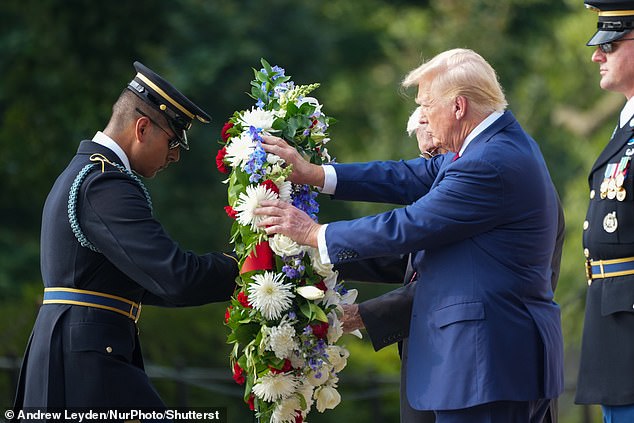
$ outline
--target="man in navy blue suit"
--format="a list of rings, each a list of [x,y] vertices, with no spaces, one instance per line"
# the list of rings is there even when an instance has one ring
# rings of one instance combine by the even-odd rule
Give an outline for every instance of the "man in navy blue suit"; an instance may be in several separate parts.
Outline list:
[[[336,264],[393,254],[414,253],[413,268],[420,276],[414,295],[409,334],[407,373],[407,398],[413,409],[434,411],[437,423],[482,422],[527,423],[542,422],[551,400],[563,391],[563,345],[559,307],[553,301],[551,278],[558,219],[558,198],[538,145],[524,132],[509,110],[494,70],[481,56],[471,50],[455,49],[440,54],[409,73],[403,83],[406,87],[418,85],[417,103],[422,106],[424,122],[436,145],[450,152],[430,159],[324,166],[308,165],[279,138],[267,138],[267,149],[293,164],[293,181],[322,187],[323,191],[341,199],[386,202],[405,205],[392,211],[359,219],[320,225],[289,204],[280,201],[264,202],[256,213],[269,216],[262,223],[269,234],[282,233],[303,244],[319,247],[323,262]]]
[[[77,153],[55,182],[47,198],[43,212],[41,238],[41,266],[44,288],[43,304],[39,311],[24,358],[15,404],[16,417],[23,408],[54,409],[161,409],[165,407],[144,371],[136,323],[141,315],[141,304],[174,307],[196,305],[229,299],[233,291],[238,268],[234,258],[220,253],[196,254],[182,249],[167,233],[154,216],[150,196],[138,175],[149,178],[179,159],[181,150],[188,149],[187,132],[194,120],[209,121],[208,115],[164,79],[140,63],[135,61],[136,75],[116,101],[110,121],[103,131],[80,143]]]

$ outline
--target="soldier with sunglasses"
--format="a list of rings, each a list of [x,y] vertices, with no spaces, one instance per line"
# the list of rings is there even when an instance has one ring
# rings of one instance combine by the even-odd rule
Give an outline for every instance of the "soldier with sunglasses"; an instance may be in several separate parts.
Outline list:
[[[168,82],[139,62],[135,62],[136,75],[123,91],[114,105],[109,123],[90,140],[81,141],[76,154],[55,182],[44,205],[41,236],[41,267],[44,287],[43,300],[25,353],[14,407],[16,417],[24,409],[49,411],[78,410],[162,410],[165,406],[144,371],[137,326],[143,304],[167,307],[189,306],[228,300],[233,292],[238,268],[234,258],[220,253],[197,254],[183,249],[168,234],[153,213],[151,199],[139,176],[149,178],[179,159],[181,149],[188,150],[187,131],[194,120],[209,122],[209,116]]]
[[[634,1],[585,0],[585,6],[598,13],[598,30],[586,44],[595,48],[591,60],[598,64],[601,89],[622,93],[627,100],[621,112],[612,136],[589,172],[589,206],[583,228],[583,239],[587,281],[588,285],[579,375],[577,385],[576,402],[580,404],[601,404],[605,423],[634,422],[634,188],[634,181],[629,171],[634,150],[634,45]]]

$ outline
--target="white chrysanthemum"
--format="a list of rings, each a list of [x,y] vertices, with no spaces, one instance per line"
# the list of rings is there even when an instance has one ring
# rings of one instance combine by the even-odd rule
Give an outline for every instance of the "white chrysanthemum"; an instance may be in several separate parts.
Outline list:
[[[269,373],[258,379],[252,389],[255,396],[264,401],[271,402],[288,397],[294,393],[299,383],[297,379],[294,375],[287,373]]]
[[[301,410],[301,406],[299,398],[296,396],[292,396],[281,400],[276,406],[272,414],[271,419],[271,423],[296,423],[296,417],[298,414],[298,410]]]
[[[266,350],[273,351],[276,357],[280,359],[288,358],[291,355],[292,351],[298,349],[299,347],[296,337],[296,331],[292,324],[286,320],[284,320],[277,326],[267,328],[263,327],[264,338],[263,341]]]
[[[274,200],[278,198],[277,194],[267,188],[263,185],[248,185],[245,192],[240,193],[239,197],[234,210],[238,212],[237,217],[238,222],[243,225],[250,225],[253,231],[263,231],[263,228],[256,226],[267,216],[259,215],[255,215],[254,212],[259,206],[260,202],[266,200]]]
[[[295,296],[292,290],[292,285],[283,283],[284,273],[278,274],[266,271],[262,274],[257,274],[252,277],[253,282],[247,288],[249,295],[249,302],[256,310],[260,311],[265,319],[270,320],[278,319],[283,311],[287,310],[292,304],[292,300]]]
[[[348,350],[342,347],[335,345],[331,345],[326,348],[326,352],[328,355],[328,359],[332,366],[335,373],[338,373],[346,367],[349,354]]]
[[[304,252],[306,247],[300,245],[294,241],[290,238],[282,234],[275,234],[273,237],[269,238],[269,244],[274,253],[279,256],[293,256],[298,255]]]
[[[291,200],[292,188],[292,183],[289,181],[284,181],[276,185],[279,190],[279,198],[283,201],[289,203],[291,203],[292,199]]]
[[[314,395],[316,402],[316,407],[319,412],[323,412],[327,409],[333,409],[341,402],[341,397],[335,387],[331,386],[321,386],[315,391]]]
[[[247,128],[251,126],[266,131],[272,129],[272,126],[275,119],[273,112],[253,107],[251,108],[253,109],[245,111],[239,119],[243,126]]]
[[[333,273],[333,264],[322,264],[320,257],[319,250],[315,248],[308,249],[313,268],[318,274],[325,278],[330,277]]]
[[[230,163],[233,168],[237,167],[244,168],[250,157],[253,154],[256,144],[248,131],[244,131],[239,137],[233,138],[231,142],[226,147],[226,152],[225,159]]]

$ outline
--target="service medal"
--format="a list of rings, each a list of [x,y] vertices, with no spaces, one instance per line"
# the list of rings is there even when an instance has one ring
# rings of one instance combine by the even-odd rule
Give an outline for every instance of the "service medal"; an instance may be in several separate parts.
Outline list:
[[[607,193],[608,187],[608,180],[606,179],[604,179],[602,183],[600,185],[600,192],[603,193]]]
[[[608,192],[616,190],[616,182],[614,178],[610,178],[608,184]]]
[[[622,187],[625,179],[625,177],[623,173],[618,173],[615,179],[615,183],[618,188]]]
[[[612,233],[616,231],[618,227],[618,221],[616,215],[616,211],[609,213],[604,217],[603,222],[603,226],[604,230],[608,233]]]
[[[616,198],[616,187],[612,187],[608,189],[607,196],[608,199],[612,200]]]
[[[626,197],[626,190],[622,187],[621,187],[617,190],[616,197],[618,201],[624,201]]]

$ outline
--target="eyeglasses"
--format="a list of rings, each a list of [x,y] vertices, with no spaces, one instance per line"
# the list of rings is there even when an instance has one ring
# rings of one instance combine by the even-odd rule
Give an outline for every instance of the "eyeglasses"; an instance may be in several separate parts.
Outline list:
[[[610,53],[614,52],[615,48],[614,44],[623,41],[634,40],[634,38],[622,38],[617,40],[600,44],[598,46],[600,50],[604,53]]]
[[[439,154],[438,148],[435,148],[431,150],[425,150],[418,156],[426,159],[430,159]]]
[[[135,110],[141,115],[147,118],[155,125],[168,135],[169,139],[168,140],[168,148],[171,150],[176,148],[180,146],[181,144],[180,140],[176,135],[172,135],[167,131],[159,124],[144,112],[137,108]]]

